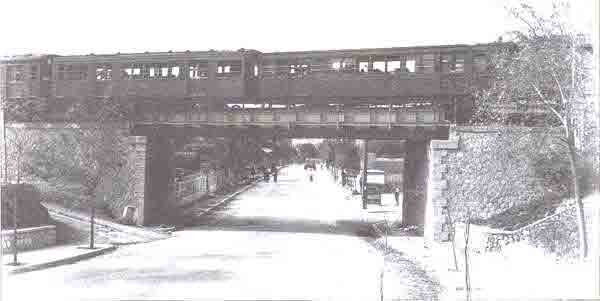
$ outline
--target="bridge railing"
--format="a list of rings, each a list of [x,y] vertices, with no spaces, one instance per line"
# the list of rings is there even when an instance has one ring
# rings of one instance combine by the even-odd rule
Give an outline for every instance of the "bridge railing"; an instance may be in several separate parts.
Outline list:
[[[401,110],[373,109],[328,110],[310,109],[241,109],[231,111],[190,113],[186,112],[146,112],[138,116],[138,122],[192,123],[230,125],[290,126],[288,125],[312,126],[367,126],[371,127],[428,125],[447,124],[445,111],[432,109],[405,109]]]
[[[192,174],[183,177],[175,183],[175,187],[176,203],[180,206],[185,205],[195,200],[199,199],[203,196],[208,193],[209,189],[208,182],[208,175],[204,172],[200,172]]]

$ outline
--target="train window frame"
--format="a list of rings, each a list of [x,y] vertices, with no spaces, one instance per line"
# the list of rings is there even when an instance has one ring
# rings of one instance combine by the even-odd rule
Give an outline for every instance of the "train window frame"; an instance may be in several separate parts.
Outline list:
[[[466,55],[463,53],[456,53],[452,55],[452,58],[451,73],[464,73],[465,69],[465,65]]]
[[[403,67],[402,60],[400,59],[396,59],[392,60],[388,60],[387,63],[387,73],[397,74],[398,73],[403,73]],[[393,65],[397,65],[397,68],[392,68],[396,66]]]
[[[336,59],[338,60],[332,60],[330,66],[331,70],[336,71],[334,72],[339,72],[342,68],[342,63],[341,59]]]
[[[359,72],[362,73],[368,73],[370,72],[369,67],[369,61],[359,61]]]
[[[111,64],[97,64],[96,67],[96,81],[109,81],[113,79],[112,75],[113,69]]]
[[[170,73],[171,77],[172,77],[176,79],[180,79],[180,78],[182,74],[181,70],[182,68],[178,65],[177,64],[170,67]],[[174,71],[176,70],[177,72]]]
[[[194,80],[208,79],[208,75],[209,67],[208,62],[204,61],[194,61],[188,64],[188,78]]]
[[[372,70],[370,70],[374,73],[385,73],[385,67],[386,61],[384,60],[373,60],[372,63]]]
[[[227,60],[229,61],[222,61],[217,63],[216,77],[219,78],[226,78],[230,77],[241,76],[242,74],[241,70],[243,68],[241,60],[239,61]]]
[[[417,59],[415,57],[411,57],[407,59],[406,60],[404,63],[404,67],[407,71],[407,73],[416,73],[417,68],[416,67],[417,63]]]

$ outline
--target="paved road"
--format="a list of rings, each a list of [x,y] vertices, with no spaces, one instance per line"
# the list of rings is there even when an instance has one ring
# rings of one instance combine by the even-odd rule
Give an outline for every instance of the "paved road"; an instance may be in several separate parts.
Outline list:
[[[27,300],[31,299],[60,300],[170,299],[243,299],[379,300],[383,258],[364,238],[355,236],[365,227],[365,214],[339,186],[333,184],[324,173],[318,174],[315,182],[309,182],[303,170],[297,165],[282,171],[278,183],[261,183],[210,214],[196,219],[199,226],[176,232],[171,239],[121,247],[113,253],[70,265],[8,277],[3,289],[4,300]],[[422,299],[436,294],[435,284],[410,261],[398,260],[386,266],[384,295],[389,299]]]

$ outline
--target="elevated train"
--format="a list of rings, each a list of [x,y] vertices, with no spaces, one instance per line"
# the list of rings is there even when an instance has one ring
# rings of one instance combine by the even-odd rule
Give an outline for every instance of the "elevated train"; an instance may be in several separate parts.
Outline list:
[[[236,109],[254,105],[262,107],[339,106],[346,107],[375,106],[393,109],[420,106],[435,106],[446,111],[448,120],[459,123],[467,121],[470,116],[473,103],[468,93],[469,86],[484,86],[488,84],[487,56],[491,48],[500,44],[484,44],[313,51],[263,53],[255,50],[162,52],[100,55],[30,55],[9,57],[0,60],[1,97],[10,98],[38,97],[58,101],[88,97],[107,97],[125,99],[134,103],[138,112],[150,107],[178,105],[185,111],[193,106]]]

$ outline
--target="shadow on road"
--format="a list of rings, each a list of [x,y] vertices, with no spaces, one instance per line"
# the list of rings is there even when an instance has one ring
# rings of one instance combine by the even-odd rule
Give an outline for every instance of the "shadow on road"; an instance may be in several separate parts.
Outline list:
[[[369,223],[360,221],[350,220],[338,220],[334,222],[326,222],[318,220],[302,219],[294,219],[270,217],[248,217],[227,216],[216,219],[212,219],[209,217],[200,218],[196,224],[197,225],[189,230],[207,230],[248,231],[258,231],[281,232],[331,234],[364,236],[372,236],[372,228]]]

